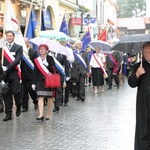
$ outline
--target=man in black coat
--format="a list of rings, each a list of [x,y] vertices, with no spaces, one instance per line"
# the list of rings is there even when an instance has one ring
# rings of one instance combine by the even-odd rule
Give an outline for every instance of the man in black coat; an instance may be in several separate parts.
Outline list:
[[[75,100],[80,101],[80,99],[83,103],[85,100],[85,80],[87,75],[89,75],[89,68],[88,53],[84,50],[82,48],[82,43],[83,42],[79,41],[76,44],[76,46],[77,50],[76,48],[75,53],[80,55],[82,58],[84,62],[84,63],[75,57],[75,60],[74,65],[78,66],[77,67],[78,72],[79,76],[79,80],[76,84],[77,95],[77,99]],[[83,65],[85,62],[85,66]]]
[[[143,55],[145,60],[144,60],[139,63],[135,64],[131,74],[128,79],[128,82],[131,87],[135,87],[139,88],[137,90],[136,111],[136,125],[135,142],[135,146],[134,150],[150,150],[150,42],[146,42],[143,46]]]
[[[106,67],[108,75],[108,90],[112,89],[112,83],[113,77],[117,88],[118,90],[120,85],[119,82],[119,76],[118,78],[121,64],[121,60],[122,60],[121,56],[119,52],[114,52],[111,54],[107,54],[106,61]],[[116,73],[114,73],[114,69],[115,65],[113,61],[112,63],[112,59],[107,55],[112,55],[112,56],[117,63],[116,68],[117,69]]]
[[[5,106],[5,111],[6,115],[3,121],[7,121],[12,119],[12,113],[13,99],[13,95],[14,97],[14,98],[16,106],[16,116],[19,117],[21,113],[21,86],[20,82],[21,76],[20,76],[21,74],[20,69],[18,65],[19,65],[22,57],[23,52],[23,48],[22,46],[17,44],[14,42],[15,36],[14,32],[10,30],[6,32],[6,45],[8,49],[8,57],[7,57],[5,55],[3,65],[2,67],[6,74],[5,82],[7,82],[9,87],[9,91],[3,95],[4,102]],[[9,59],[8,58],[12,58],[11,60]]]
[[[56,112],[54,111],[59,111],[58,103],[59,105],[59,102],[61,106],[62,105],[67,106],[69,101],[70,85],[70,71],[71,63],[75,62],[74,61],[74,57],[73,52],[71,48],[67,47],[67,43],[66,39],[63,39],[63,38],[59,40],[60,44],[65,47],[66,47],[66,48],[68,51],[68,55],[66,56],[61,54],[57,54],[56,58],[64,68],[65,69],[65,73],[66,77],[63,77],[65,76],[61,74],[61,87],[56,90],[57,91],[56,93],[55,104],[54,102],[55,106],[55,109],[52,111]],[[64,79],[66,83],[64,95],[63,97],[63,87],[64,89],[63,85]]]
[[[65,78],[64,80],[64,76],[57,68],[57,71],[60,75],[61,82],[61,86],[60,87],[56,89],[56,95],[54,103],[54,108],[53,112],[59,111],[59,106],[62,106],[64,101],[63,92],[63,85]],[[56,56],[55,57],[61,65],[65,67],[66,65],[66,56],[58,53],[54,55]]]
[[[29,67],[29,65],[24,61],[26,60],[22,59],[21,64],[22,81],[22,109],[23,107],[22,112],[24,112],[28,111],[28,106],[29,94],[32,99],[34,104],[34,109],[37,109],[38,105],[37,104],[37,95],[35,90],[33,90],[31,86],[32,86],[33,76],[33,71],[32,69],[34,68]],[[38,54],[36,50],[33,50],[33,49],[29,42],[28,38],[25,38],[24,40],[26,44],[28,52],[29,59],[31,60],[34,65],[34,59],[38,57]],[[34,67],[33,65],[32,67]]]

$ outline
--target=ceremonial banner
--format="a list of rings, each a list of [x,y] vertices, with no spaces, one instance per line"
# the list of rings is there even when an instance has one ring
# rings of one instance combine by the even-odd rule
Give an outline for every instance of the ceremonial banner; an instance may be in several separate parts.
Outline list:
[[[44,11],[42,9],[41,14],[41,31],[42,31],[46,30],[44,18]]]
[[[101,34],[99,30],[98,40],[107,41],[107,35],[106,26],[102,32]]]
[[[87,45],[91,42],[91,40],[90,29],[88,28],[86,32],[84,34],[81,39],[82,43],[82,49],[85,50],[86,50]]]
[[[65,15],[64,15],[60,28],[60,32],[62,32],[66,34],[68,36],[69,35],[68,30],[68,28],[66,20]]]
[[[34,10],[32,9],[31,11],[29,20],[28,25],[26,36],[28,39],[31,39],[38,36],[37,26],[37,22],[35,16]]]
[[[6,8],[5,6],[4,25],[4,31],[12,30],[15,34],[15,42],[20,45],[23,46],[23,57],[24,61],[28,64],[31,69],[33,69],[34,66],[32,62],[29,58],[26,45],[20,29],[19,25],[17,21],[16,16],[14,11],[10,0],[6,0],[5,2]]]

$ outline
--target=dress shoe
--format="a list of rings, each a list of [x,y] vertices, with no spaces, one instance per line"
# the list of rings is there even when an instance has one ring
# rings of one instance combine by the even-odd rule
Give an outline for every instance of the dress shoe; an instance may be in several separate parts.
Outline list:
[[[44,118],[44,116],[43,116],[39,118],[36,118],[36,121],[41,122],[43,122]]]
[[[45,118],[46,121],[51,119],[49,118]]]
[[[80,101],[81,100],[78,96],[76,100],[76,101]]]
[[[68,102],[66,102],[65,101],[64,106],[68,106]]]
[[[9,114],[10,115],[7,114],[3,120],[3,121],[7,121],[12,120],[12,116]]]
[[[81,99],[82,102],[86,101],[84,100],[86,99]]]
[[[54,110],[53,108],[53,112],[58,112],[60,108],[58,106],[55,106]]]
[[[19,109],[17,109],[16,114],[17,117],[19,117],[21,113],[21,110]]]
[[[119,89],[119,85],[117,85],[116,88]]]
[[[23,107],[22,112],[27,112],[28,110],[28,108],[24,108]]]
[[[34,110],[37,110],[38,108],[38,104],[34,104]]]
[[[112,89],[112,87],[108,87],[108,90]]]

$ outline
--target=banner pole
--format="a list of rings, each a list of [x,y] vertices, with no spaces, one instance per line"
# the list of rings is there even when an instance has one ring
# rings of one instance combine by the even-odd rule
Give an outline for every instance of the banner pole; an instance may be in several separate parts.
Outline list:
[[[26,26],[24,34],[24,36],[25,38],[27,33],[29,21],[31,13],[31,12],[33,5],[33,0],[32,1],[30,5],[30,7],[28,13],[27,19]]]

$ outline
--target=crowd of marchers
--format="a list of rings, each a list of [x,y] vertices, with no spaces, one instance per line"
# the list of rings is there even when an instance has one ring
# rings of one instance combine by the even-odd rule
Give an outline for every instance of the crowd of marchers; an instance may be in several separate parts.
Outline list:
[[[0,102],[1,113],[3,110],[6,114],[2,121],[7,121],[12,119],[12,114],[13,102],[15,102],[16,110],[16,116],[19,117],[22,112],[27,112],[29,107],[29,99],[32,99],[34,105],[34,109],[39,109],[39,114],[35,121],[49,120],[52,112],[52,107],[54,112],[60,111],[60,106],[67,106],[69,101],[70,96],[76,97],[77,101],[86,102],[86,94],[85,90],[87,82],[91,83],[93,87],[93,93],[97,94],[99,86],[103,93],[106,82],[108,86],[107,89],[110,90],[113,88],[113,79],[115,83],[116,89],[119,89],[121,83],[124,76],[128,76],[129,60],[127,55],[119,52],[106,53],[102,53],[100,47],[95,47],[93,53],[91,53],[89,51],[82,48],[82,42],[78,40],[78,41],[69,47],[66,39],[61,39],[58,41],[62,46],[66,47],[68,51],[68,55],[64,55],[59,53],[55,53],[50,51],[48,46],[44,43],[35,48],[31,45],[29,40],[26,37],[24,40],[28,51],[27,55],[34,65],[34,69],[31,69],[23,57],[23,49],[22,45],[15,43],[15,36],[14,32],[10,30],[6,32],[5,47],[0,49],[1,64],[0,73],[0,80],[7,84],[9,88],[5,93],[1,93]],[[55,69],[60,75],[61,87],[53,89],[51,88],[46,88],[44,85],[45,75],[43,72],[51,73],[53,74]],[[57,66],[55,59],[59,62],[64,69],[65,73],[64,75]],[[3,38],[3,31],[0,31],[1,38]],[[47,108],[46,114],[44,114],[44,109]]]

